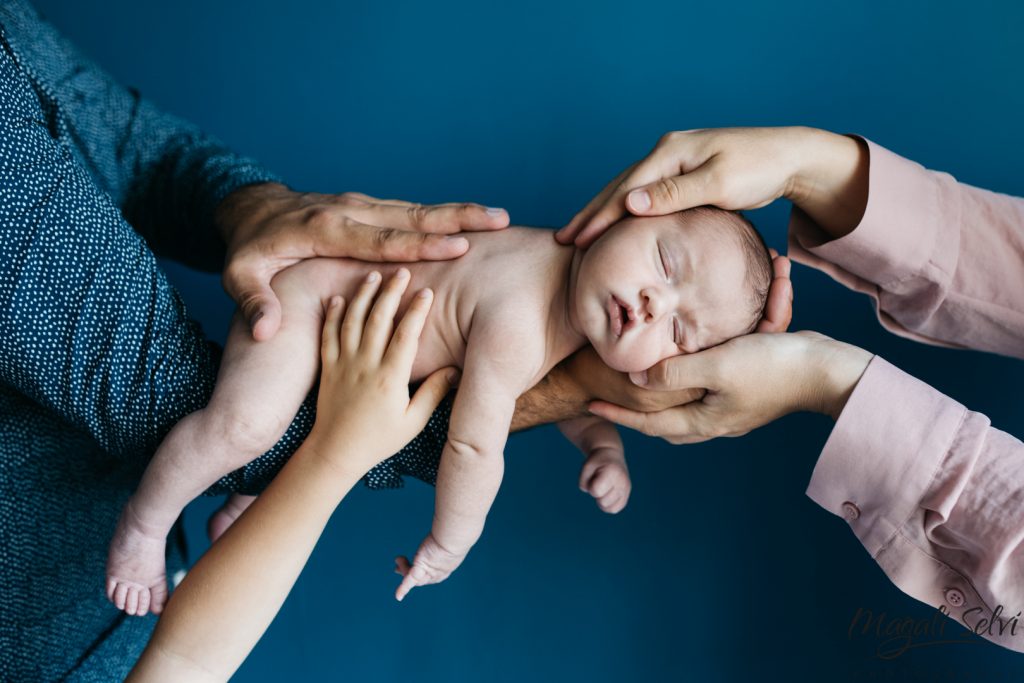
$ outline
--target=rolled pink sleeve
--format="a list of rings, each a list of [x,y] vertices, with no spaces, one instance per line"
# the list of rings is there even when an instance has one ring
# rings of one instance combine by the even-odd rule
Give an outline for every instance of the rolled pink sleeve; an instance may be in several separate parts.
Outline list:
[[[944,609],[959,623],[1000,645],[1024,653],[1024,443],[990,425],[989,420],[875,356],[850,397],[816,465],[806,494],[822,507],[846,519],[864,546],[897,587],[920,601]],[[881,324],[897,334],[933,344],[985,350],[1024,358],[1024,200],[958,184],[950,175],[933,172],[869,142],[870,164],[868,207],[860,225],[847,236],[830,242],[806,215],[795,209],[790,228],[790,256],[875,299]]]
[[[958,183],[951,175],[928,170],[867,140],[870,158],[868,201],[861,223],[848,235],[831,241],[807,215],[795,208],[790,221],[789,255],[793,260],[820,269],[842,284],[872,297],[882,326],[899,335],[931,344],[987,351],[1024,358],[1024,200]]]

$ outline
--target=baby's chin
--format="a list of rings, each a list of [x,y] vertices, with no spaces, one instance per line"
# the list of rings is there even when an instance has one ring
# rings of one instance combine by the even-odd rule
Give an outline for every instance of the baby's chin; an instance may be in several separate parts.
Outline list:
[[[593,345],[595,350],[606,366],[613,370],[624,373],[642,372],[647,370],[657,364],[662,359],[657,359],[652,362],[648,359],[640,359],[632,358],[625,354],[614,353],[595,344]]]

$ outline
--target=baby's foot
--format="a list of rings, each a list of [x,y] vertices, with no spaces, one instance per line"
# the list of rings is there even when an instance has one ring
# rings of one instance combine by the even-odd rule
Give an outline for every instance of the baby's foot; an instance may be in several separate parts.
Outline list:
[[[215,542],[234,522],[256,498],[255,496],[247,496],[239,494],[232,494],[221,508],[216,511],[208,520],[207,531],[211,543]]]
[[[158,615],[162,610],[167,598],[166,565],[165,555],[166,531],[148,527],[139,520],[129,501],[121,515],[108,552],[106,593],[109,600],[118,608],[130,615],[143,616],[150,611]]]
[[[596,453],[587,458],[582,468],[579,483],[580,489],[593,496],[602,511],[613,514],[618,513],[626,507],[631,491],[631,481],[625,461],[621,454]]]

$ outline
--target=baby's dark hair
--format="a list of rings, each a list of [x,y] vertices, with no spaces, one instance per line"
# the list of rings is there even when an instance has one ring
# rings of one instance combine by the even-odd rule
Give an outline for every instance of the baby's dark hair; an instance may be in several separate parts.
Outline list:
[[[715,223],[713,228],[731,235],[735,238],[742,251],[746,266],[746,283],[750,289],[749,298],[750,323],[744,333],[752,332],[763,317],[773,276],[772,258],[764,239],[751,221],[738,211],[729,211],[710,206],[701,206],[680,213],[681,221],[684,215],[695,216],[705,221]]]

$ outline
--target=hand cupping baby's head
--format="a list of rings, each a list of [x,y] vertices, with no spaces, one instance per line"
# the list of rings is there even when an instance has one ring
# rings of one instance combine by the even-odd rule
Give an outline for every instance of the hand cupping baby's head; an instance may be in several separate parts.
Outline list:
[[[708,207],[700,207],[683,212],[657,217],[627,217],[614,226],[581,255],[575,280],[573,299],[577,325],[609,367],[625,372],[642,371],[666,358],[707,348],[754,330],[763,313],[772,277],[771,257],[763,240],[751,223],[739,213]]]

